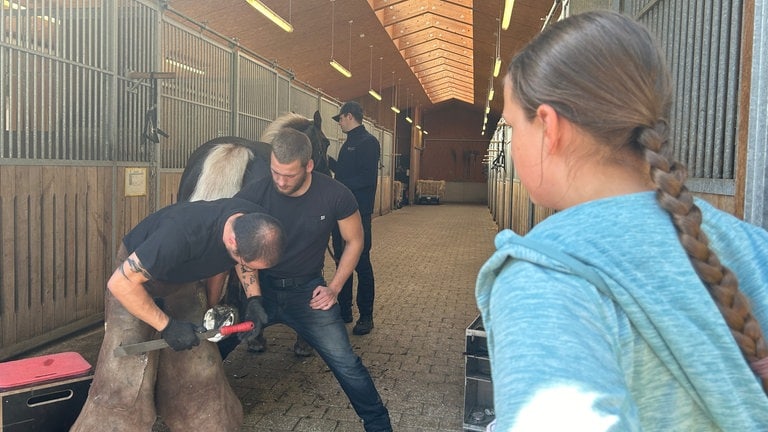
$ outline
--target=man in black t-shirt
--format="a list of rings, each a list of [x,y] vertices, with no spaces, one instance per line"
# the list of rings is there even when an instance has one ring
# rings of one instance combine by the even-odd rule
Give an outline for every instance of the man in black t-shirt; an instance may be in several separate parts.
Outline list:
[[[254,278],[257,270],[266,268],[277,262],[284,243],[284,236],[279,222],[257,205],[245,200],[231,198],[212,201],[181,202],[161,209],[144,219],[125,236],[117,255],[119,265],[108,281],[105,299],[105,333],[88,399],[71,431],[102,431],[107,421],[110,430],[150,430],[159,412],[172,430],[230,430],[238,428],[242,420],[242,408],[227,382],[215,345],[200,342],[198,337],[205,297],[209,306],[219,302],[226,276],[234,268],[242,282]],[[148,340],[157,330],[173,350],[117,357],[114,353],[116,347]],[[156,299],[166,299],[165,310],[156,304]],[[264,320],[255,320],[257,326]]]
[[[247,297],[245,319],[255,319],[265,311],[268,318],[264,326],[280,323],[290,326],[320,355],[334,374],[358,415],[363,420],[366,431],[386,432],[391,430],[390,418],[368,371],[353,350],[338,306],[337,297],[343,285],[354,269],[363,248],[363,230],[355,196],[344,186],[326,175],[313,173],[312,150],[308,137],[297,130],[285,128],[273,139],[270,167],[272,176],[244,186],[236,196],[256,203],[281,222],[286,236],[285,250],[277,264],[266,270],[259,271],[259,277],[248,281],[244,287]],[[327,284],[323,275],[325,253],[331,231],[337,225],[346,245],[334,275]],[[235,339],[231,338],[220,342],[220,349],[225,355],[234,348]],[[249,337],[256,337],[255,330]]]

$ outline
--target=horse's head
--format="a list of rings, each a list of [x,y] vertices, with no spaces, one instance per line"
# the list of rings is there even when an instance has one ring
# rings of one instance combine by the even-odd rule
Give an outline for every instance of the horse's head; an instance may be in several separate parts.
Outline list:
[[[307,130],[302,131],[311,139],[313,151],[313,159],[315,166],[314,170],[325,174],[330,175],[329,163],[328,162],[327,151],[331,143],[322,131],[322,119],[319,111],[315,111],[313,120]]]
[[[285,127],[289,127],[299,131],[307,135],[312,145],[312,157],[314,164],[314,171],[330,175],[327,153],[330,142],[322,131],[322,120],[319,111],[316,111],[312,120],[297,114],[291,113],[282,115],[273,121],[267,128],[262,135],[261,140],[267,142],[271,142],[275,134],[281,129]]]

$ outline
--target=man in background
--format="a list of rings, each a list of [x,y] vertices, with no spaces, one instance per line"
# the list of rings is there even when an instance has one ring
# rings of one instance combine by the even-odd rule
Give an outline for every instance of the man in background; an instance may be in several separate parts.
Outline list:
[[[357,102],[349,101],[342,106],[339,114],[333,117],[347,137],[338,154],[338,160],[329,157],[330,167],[334,174],[335,179],[351,190],[357,201],[364,231],[364,247],[355,270],[358,278],[356,302],[360,316],[353,330],[353,335],[366,335],[374,328],[373,313],[375,286],[373,269],[370,259],[371,239],[371,222],[376,192],[380,159],[380,145],[378,140],[364,128],[363,121],[363,109]],[[344,284],[338,298],[341,309],[342,320],[347,323],[352,322],[353,278],[351,274]],[[333,230],[333,239],[334,255],[337,261],[343,252],[345,245],[337,230]]]

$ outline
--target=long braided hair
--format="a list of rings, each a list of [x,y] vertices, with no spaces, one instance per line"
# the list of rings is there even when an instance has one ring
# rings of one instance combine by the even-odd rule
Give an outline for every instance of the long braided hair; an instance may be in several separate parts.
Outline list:
[[[681,243],[694,269],[707,288],[749,365],[760,378],[764,391],[768,394],[768,347],[759,324],[753,315],[749,301],[740,290],[736,275],[721,263],[715,252],[710,249],[707,237],[701,228],[702,215],[685,183],[687,172],[683,165],[673,160],[669,152],[668,118],[671,102],[670,77],[654,39],[644,27],[629,17],[611,11],[597,11],[575,15],[555,24],[540,34],[522,51],[512,59],[508,71],[514,96],[528,117],[533,120],[537,107],[547,104],[603,144],[611,146],[618,152],[627,152],[646,161],[650,178],[655,185],[658,204],[669,213]]]

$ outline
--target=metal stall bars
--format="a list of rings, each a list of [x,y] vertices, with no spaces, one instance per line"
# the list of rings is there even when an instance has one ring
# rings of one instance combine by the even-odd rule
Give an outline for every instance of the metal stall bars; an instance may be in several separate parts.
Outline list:
[[[41,0],[34,2],[6,2],[0,12],[0,97],[3,101],[0,127],[0,255],[0,359],[7,357],[102,320],[104,284],[112,269],[112,253],[117,236],[146,211],[146,199],[125,200],[114,197],[122,193],[123,168],[127,161],[134,166],[146,166],[149,160],[140,143],[141,118],[124,114],[127,107],[114,95],[133,85],[117,71],[130,63],[141,68],[150,56],[131,55],[140,52],[152,53],[151,47],[136,49],[117,36],[122,32],[133,35],[132,43],[139,45],[152,36],[136,30],[136,24],[157,19],[157,9],[134,3],[126,12],[124,3],[89,1],[56,1]],[[146,92],[137,88],[130,98],[144,106]]]
[[[630,14],[645,24],[657,37],[671,69],[674,89],[670,136],[675,158],[687,166],[690,177],[686,184],[693,192],[705,196],[720,208],[740,216],[744,206],[736,200],[736,172],[737,154],[745,149],[746,143],[737,143],[737,117],[746,114],[747,106],[739,107],[739,85],[742,66],[741,45],[744,4],[742,0],[715,0],[704,2],[628,0],[622,2],[621,11]]]

